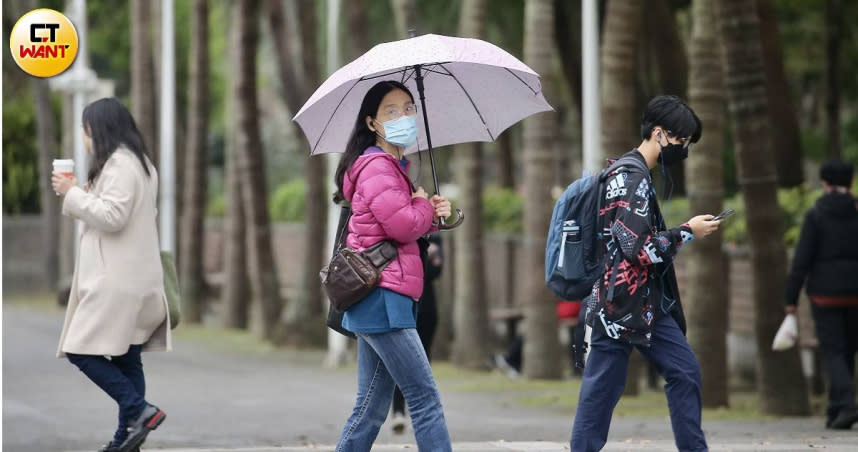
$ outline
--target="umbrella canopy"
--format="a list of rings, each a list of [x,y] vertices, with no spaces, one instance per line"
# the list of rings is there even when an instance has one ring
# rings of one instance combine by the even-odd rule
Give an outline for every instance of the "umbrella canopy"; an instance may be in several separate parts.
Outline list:
[[[482,40],[428,34],[421,36],[377,45],[363,55],[332,74],[314,93],[294,118],[309,139],[312,154],[344,152],[363,98],[371,87],[381,80],[397,80],[408,86],[430,127],[432,147],[475,141],[493,141],[502,131],[527,116],[552,109],[543,96],[538,74],[503,49]],[[405,151],[409,153],[430,149],[425,128],[421,126],[417,144]],[[418,73],[422,75],[426,102],[419,101]]]

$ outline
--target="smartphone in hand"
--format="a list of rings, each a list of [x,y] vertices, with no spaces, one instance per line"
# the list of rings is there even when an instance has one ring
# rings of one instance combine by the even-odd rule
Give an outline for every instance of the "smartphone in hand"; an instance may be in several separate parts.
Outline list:
[[[729,209],[729,208],[717,215],[709,221],[716,221],[724,219],[729,217],[735,213],[736,212],[732,209]]]

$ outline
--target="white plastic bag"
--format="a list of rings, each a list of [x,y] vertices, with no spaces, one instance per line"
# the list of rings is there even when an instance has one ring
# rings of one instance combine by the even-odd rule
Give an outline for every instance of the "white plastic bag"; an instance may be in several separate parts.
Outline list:
[[[772,350],[777,351],[787,350],[795,345],[798,335],[797,319],[795,314],[787,314],[779,328],[774,338],[772,346]]]

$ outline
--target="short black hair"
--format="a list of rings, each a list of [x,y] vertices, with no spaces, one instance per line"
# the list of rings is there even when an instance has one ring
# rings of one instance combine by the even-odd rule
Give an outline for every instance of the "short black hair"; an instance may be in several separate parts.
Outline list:
[[[853,165],[849,163],[839,160],[829,160],[823,164],[820,170],[820,178],[832,186],[850,187],[852,183],[854,170]]]
[[[649,102],[643,114],[641,122],[641,137],[645,140],[649,139],[654,128],[659,126],[665,129],[673,137],[685,138],[689,136],[692,143],[696,143],[702,135],[702,126],[701,121],[685,101],[675,95],[662,95],[654,98]]]

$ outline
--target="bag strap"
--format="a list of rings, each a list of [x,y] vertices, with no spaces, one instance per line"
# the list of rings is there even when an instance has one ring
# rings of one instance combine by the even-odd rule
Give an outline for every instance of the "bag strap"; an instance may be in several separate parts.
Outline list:
[[[351,207],[349,203],[343,203],[341,206],[341,210],[338,225],[338,231],[332,252],[331,258],[333,259],[337,252],[343,248],[347,234],[346,233],[349,221],[352,215]]]

